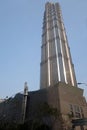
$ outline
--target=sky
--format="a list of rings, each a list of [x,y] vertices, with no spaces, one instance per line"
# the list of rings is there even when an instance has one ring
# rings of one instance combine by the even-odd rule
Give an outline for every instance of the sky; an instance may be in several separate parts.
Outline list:
[[[23,91],[24,87],[24,82],[27,82],[29,91],[31,91],[38,90],[40,85],[40,71],[41,49],[41,41],[42,29],[43,15],[45,7],[45,2],[46,4],[47,0],[0,0],[0,98],[4,98],[7,96],[9,97],[19,92]],[[59,2],[62,10],[63,18],[66,31],[71,52],[72,58],[74,65],[77,81],[78,82],[80,82],[87,83],[87,0],[49,0],[49,2]],[[83,85],[78,86],[84,89],[84,94],[87,100],[87,86]]]

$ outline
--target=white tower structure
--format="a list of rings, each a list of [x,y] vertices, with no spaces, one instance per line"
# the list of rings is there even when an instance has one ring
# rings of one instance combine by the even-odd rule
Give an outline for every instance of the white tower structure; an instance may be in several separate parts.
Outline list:
[[[63,82],[72,86],[77,86],[76,78],[75,75],[74,66],[72,62],[69,45],[68,46],[68,42],[64,25],[62,16],[61,11],[59,4],[60,3],[53,3],[47,2],[45,6],[44,18],[43,23],[42,43],[41,50],[41,54],[40,75],[40,88],[44,88],[55,85],[55,84],[59,82]]]

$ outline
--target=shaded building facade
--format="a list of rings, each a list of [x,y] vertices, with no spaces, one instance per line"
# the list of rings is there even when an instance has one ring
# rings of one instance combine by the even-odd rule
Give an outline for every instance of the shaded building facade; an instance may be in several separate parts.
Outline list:
[[[37,124],[35,123],[39,122],[39,125],[42,124],[46,125],[49,129],[45,129],[48,130],[68,130],[72,129],[73,123],[72,125],[72,120],[75,119],[87,119],[87,104],[85,99],[83,96],[83,90],[77,87],[75,87],[68,85],[66,83],[62,83],[60,82],[54,86],[41,89],[37,91],[29,92],[28,93],[26,96],[24,91],[24,95],[20,93],[16,94],[15,97],[11,98],[11,97],[0,104],[0,123],[8,122],[13,123],[19,123],[28,122],[30,129],[31,130],[32,124],[33,123]],[[44,110],[49,110],[47,106],[51,106],[51,108],[55,108],[57,109],[59,113],[56,119],[55,121],[53,115],[51,115],[48,116],[48,112],[43,114]],[[84,126],[77,126],[75,130],[84,130],[80,127],[87,129],[87,124]],[[25,95],[27,98],[26,102],[26,106],[25,108],[24,97],[26,100]],[[45,107],[45,109],[43,109],[44,105],[46,106]],[[49,104],[47,105],[44,104]],[[36,130],[38,129],[33,129]]]

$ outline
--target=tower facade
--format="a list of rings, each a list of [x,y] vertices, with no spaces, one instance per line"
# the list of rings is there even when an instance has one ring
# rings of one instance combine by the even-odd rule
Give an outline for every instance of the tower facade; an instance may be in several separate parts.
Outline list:
[[[66,34],[64,25],[62,16],[61,11],[59,4],[60,3],[51,3],[47,2],[45,6],[45,9],[43,23],[42,41],[41,52],[41,56],[40,73],[40,88],[44,88],[55,85],[56,84],[59,82],[64,82],[62,83],[70,84],[72,86],[77,86],[76,79],[75,75],[74,66],[72,62],[70,51],[70,49],[68,45],[68,42]]]

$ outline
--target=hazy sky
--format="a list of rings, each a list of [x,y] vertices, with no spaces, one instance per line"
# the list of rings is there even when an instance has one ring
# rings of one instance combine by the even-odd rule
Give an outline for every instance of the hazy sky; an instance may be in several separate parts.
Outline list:
[[[24,86],[24,82],[27,81],[28,82],[29,90],[30,91],[39,89],[40,73],[40,67],[41,43],[42,27],[44,8],[45,4],[47,0],[0,0],[0,98],[4,98],[4,97],[13,95],[18,92],[23,91]],[[87,83],[87,0],[49,0],[51,2],[59,2],[61,6],[64,22],[66,30],[72,57],[75,69],[76,74],[77,82],[83,82]],[[87,86],[82,85],[84,86],[81,87],[85,89],[85,96],[87,97],[86,95],[87,91]]]

